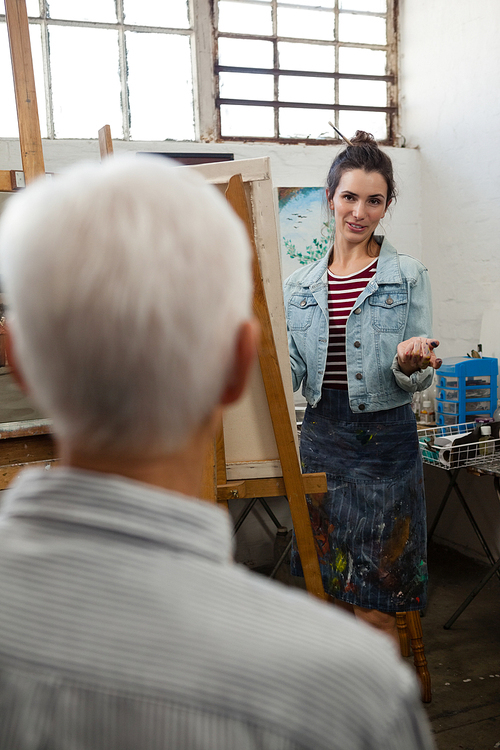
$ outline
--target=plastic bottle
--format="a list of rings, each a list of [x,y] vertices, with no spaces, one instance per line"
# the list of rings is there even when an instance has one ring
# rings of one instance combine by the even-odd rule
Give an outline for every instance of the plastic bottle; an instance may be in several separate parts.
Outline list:
[[[422,408],[420,414],[420,419],[421,423],[426,424],[433,424],[435,420],[434,417],[434,412],[432,409],[432,402],[426,399],[423,403]]]
[[[480,427],[479,450],[480,456],[486,456],[490,455],[494,453],[494,444],[491,433],[491,428],[490,424],[482,424]]]

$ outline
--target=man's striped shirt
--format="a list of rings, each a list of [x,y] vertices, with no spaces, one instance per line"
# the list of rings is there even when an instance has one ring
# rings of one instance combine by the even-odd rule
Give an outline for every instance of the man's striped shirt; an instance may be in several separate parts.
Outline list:
[[[323,381],[323,387],[347,390],[346,345],[346,323],[356,300],[376,273],[378,258],[374,258],[366,267],[354,274],[347,276],[337,276],[328,269],[328,299],[329,321],[329,339],[326,368]]]
[[[66,468],[24,471],[4,496],[0,522],[0,749],[103,750],[388,750],[433,750],[434,746],[420,702],[415,677],[398,658],[389,639],[311,596],[271,582],[231,562],[232,531],[228,515],[213,505],[118,476]]]

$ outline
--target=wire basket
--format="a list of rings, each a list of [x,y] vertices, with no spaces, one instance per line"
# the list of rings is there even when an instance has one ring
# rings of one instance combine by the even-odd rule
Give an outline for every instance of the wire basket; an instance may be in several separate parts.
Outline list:
[[[492,434],[491,439],[480,439],[479,425],[474,422],[440,426],[418,430],[419,443],[424,463],[430,464],[446,470],[472,466],[485,473],[492,474],[500,474],[500,452],[499,423],[492,423]]]

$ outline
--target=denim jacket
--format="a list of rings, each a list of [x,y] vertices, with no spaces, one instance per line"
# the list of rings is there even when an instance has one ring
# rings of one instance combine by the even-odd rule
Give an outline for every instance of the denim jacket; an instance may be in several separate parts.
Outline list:
[[[346,356],[349,402],[352,410],[373,412],[410,403],[413,393],[429,387],[433,376],[432,367],[406,376],[398,366],[396,351],[398,343],[414,336],[431,337],[432,316],[430,284],[426,267],[417,260],[409,256],[400,254],[383,237],[375,237],[381,246],[376,273],[356,301],[346,323]],[[301,383],[304,396],[313,407],[319,402],[326,364],[329,332],[328,307],[327,256],[296,271],[284,282],[284,297],[293,385],[297,391]]]

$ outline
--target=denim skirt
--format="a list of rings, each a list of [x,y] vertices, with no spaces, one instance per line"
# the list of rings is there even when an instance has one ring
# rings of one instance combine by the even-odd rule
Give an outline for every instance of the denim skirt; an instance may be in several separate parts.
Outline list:
[[[300,446],[303,473],[326,472],[328,489],[326,493],[306,496],[325,592],[336,598],[363,607],[388,612],[419,610],[426,606],[427,574],[426,545],[426,519],[422,461],[419,449],[415,418],[409,405],[371,413],[355,413],[350,410],[347,391],[324,389],[317,407],[307,407],[301,431]],[[293,537],[291,564],[291,574],[302,575],[300,557]]]

